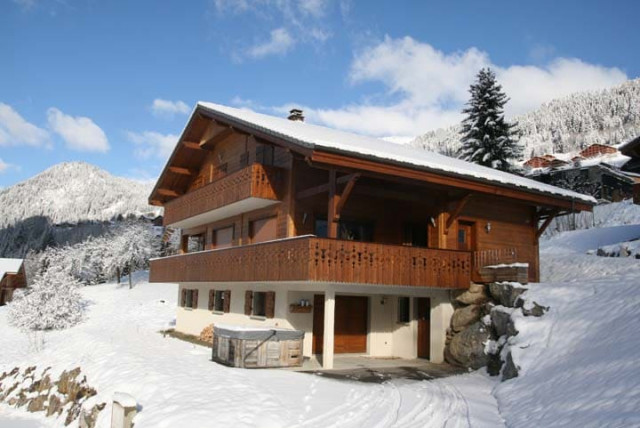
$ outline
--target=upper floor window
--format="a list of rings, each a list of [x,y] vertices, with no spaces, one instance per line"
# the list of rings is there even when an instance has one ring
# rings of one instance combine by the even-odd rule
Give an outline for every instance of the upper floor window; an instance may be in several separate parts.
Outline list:
[[[356,221],[346,221],[340,220],[338,228],[338,239],[347,240],[366,242],[373,242],[373,224],[368,222]],[[328,237],[328,223],[326,219],[316,219],[314,230],[314,234],[319,237]]]
[[[271,145],[261,144],[256,145],[256,162],[265,165],[270,166],[274,166],[275,154],[275,147]]]
[[[227,248],[233,246],[234,232],[234,226],[230,226],[218,229],[217,229],[212,232],[212,244],[214,248]]]
[[[253,243],[263,242],[273,240],[277,238],[277,217],[273,216],[256,220],[250,222],[249,228],[251,240],[252,244]]]
[[[205,251],[205,234],[198,234],[196,235],[188,235],[188,243],[187,252],[191,253],[192,252]]]
[[[428,247],[428,229],[426,223],[408,223],[404,225],[403,238],[403,245],[419,247]]]

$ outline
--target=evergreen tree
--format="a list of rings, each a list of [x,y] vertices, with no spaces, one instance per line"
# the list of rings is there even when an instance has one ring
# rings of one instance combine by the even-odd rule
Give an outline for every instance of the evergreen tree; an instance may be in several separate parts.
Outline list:
[[[502,90],[501,86],[496,81],[495,74],[489,69],[482,69],[477,76],[477,81],[470,86],[471,99],[463,111],[466,116],[462,123],[461,138],[462,145],[459,155],[462,159],[485,166],[506,171],[511,170],[511,160],[520,159],[521,149],[517,141],[517,135],[513,129],[517,125],[507,123],[504,118],[503,110],[508,98]]]

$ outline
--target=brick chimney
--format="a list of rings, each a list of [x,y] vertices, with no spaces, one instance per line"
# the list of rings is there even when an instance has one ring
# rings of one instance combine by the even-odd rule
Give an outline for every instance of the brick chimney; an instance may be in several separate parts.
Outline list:
[[[294,121],[300,121],[304,122],[304,118],[303,111],[300,109],[292,109],[289,114],[288,119]]]

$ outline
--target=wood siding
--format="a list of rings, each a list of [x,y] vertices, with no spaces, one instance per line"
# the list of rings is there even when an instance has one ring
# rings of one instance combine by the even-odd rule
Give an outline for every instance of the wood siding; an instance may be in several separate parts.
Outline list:
[[[471,274],[471,254],[467,252],[429,249],[308,237],[289,239],[157,259],[151,262],[151,282],[289,281],[303,281],[413,286],[458,289],[468,288]]]

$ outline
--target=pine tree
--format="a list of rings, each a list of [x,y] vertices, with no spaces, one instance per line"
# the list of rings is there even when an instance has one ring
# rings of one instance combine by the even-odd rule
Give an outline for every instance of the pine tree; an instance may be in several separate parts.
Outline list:
[[[477,81],[470,86],[471,99],[463,111],[466,116],[462,123],[461,138],[462,146],[460,150],[459,157],[465,160],[485,166],[506,171],[512,170],[510,161],[520,159],[521,149],[517,141],[517,135],[513,129],[516,125],[505,122],[503,110],[508,98],[496,80],[495,75],[490,69],[482,69],[477,76]]]

